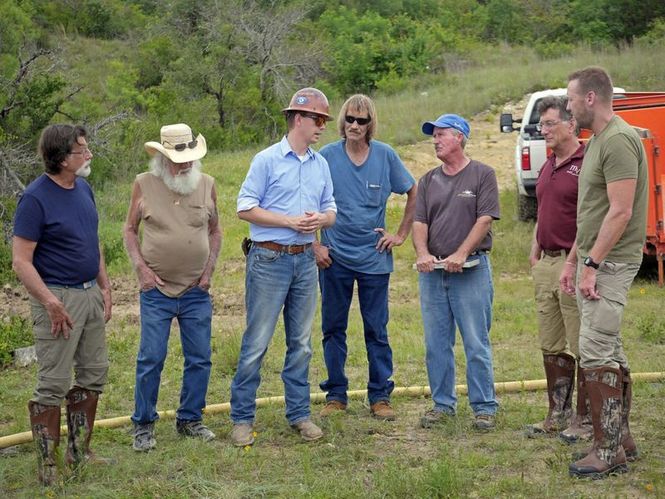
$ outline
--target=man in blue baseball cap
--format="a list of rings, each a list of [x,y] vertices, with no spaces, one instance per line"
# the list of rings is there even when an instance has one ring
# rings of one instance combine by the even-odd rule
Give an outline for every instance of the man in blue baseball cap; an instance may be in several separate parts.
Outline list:
[[[495,426],[495,414],[498,406],[495,395],[491,347],[489,337],[492,315],[493,288],[489,252],[492,246],[491,221],[499,219],[498,188],[494,169],[470,158],[463,152],[471,131],[466,119],[454,114],[445,114],[433,121],[425,122],[422,126],[423,133],[432,136],[437,158],[443,163],[421,177],[418,187],[413,235],[419,274],[419,287],[426,346],[426,363],[434,407],[421,418],[421,426],[428,428],[456,413],[454,348],[456,327],[460,330],[467,359],[466,377],[470,404],[475,416],[474,427],[480,430],[492,430]]]
[[[423,133],[427,135],[433,135],[434,129],[437,128],[452,128],[463,134],[468,141],[470,133],[470,127],[466,120],[460,116],[455,114],[442,114],[437,120],[425,122],[422,126]]]

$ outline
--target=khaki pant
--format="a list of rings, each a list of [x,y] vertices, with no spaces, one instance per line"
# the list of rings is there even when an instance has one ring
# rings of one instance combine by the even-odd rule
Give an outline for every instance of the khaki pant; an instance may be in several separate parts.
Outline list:
[[[89,390],[101,392],[106,382],[108,367],[108,357],[105,339],[105,328],[103,298],[98,285],[87,289],[66,288],[49,286],[50,291],[63,303],[73,322],[74,326],[70,333],[69,339],[64,339],[61,333],[56,339],[51,335],[51,322],[45,307],[32,297],[31,304],[33,323],[33,332],[38,363],[38,378],[36,387],[31,400],[42,405],[60,405],[71,386],[72,368],[75,374],[74,385]]]
[[[579,358],[579,338],[580,320],[577,302],[574,298],[560,291],[559,282],[559,277],[565,263],[565,255],[554,257],[544,255],[531,270],[535,288],[535,297],[539,330],[540,345],[544,355],[556,355],[564,353]]]
[[[620,333],[624,307],[627,301],[628,292],[633,280],[639,269],[640,264],[616,263],[603,261],[596,273],[596,279],[597,289],[601,297],[599,300],[585,300],[578,291],[577,299],[581,317],[580,338],[580,364],[582,368],[589,369],[603,367],[620,368],[628,369],[628,362],[623,350]],[[577,275],[581,276],[582,264],[579,263]]]

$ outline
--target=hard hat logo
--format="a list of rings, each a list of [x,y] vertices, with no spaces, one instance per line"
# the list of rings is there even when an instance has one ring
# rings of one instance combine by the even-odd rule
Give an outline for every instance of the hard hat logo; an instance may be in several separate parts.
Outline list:
[[[282,110],[283,112],[294,111],[300,111],[314,113],[325,117],[327,121],[333,120],[329,115],[329,104],[325,95],[319,89],[309,87],[298,90],[293,96],[288,107]]]

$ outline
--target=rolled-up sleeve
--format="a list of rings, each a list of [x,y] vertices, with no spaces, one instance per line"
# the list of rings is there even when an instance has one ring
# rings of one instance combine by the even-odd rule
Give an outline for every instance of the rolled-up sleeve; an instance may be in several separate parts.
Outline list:
[[[257,154],[253,159],[245,179],[240,189],[237,200],[237,212],[247,211],[259,205],[265,194],[266,189],[267,169],[266,160]]]
[[[327,162],[324,158],[321,158],[323,165],[322,169],[325,180],[324,188],[322,192],[320,206],[320,212],[332,211],[337,213],[337,209],[335,201],[333,195],[333,184],[329,169]]]

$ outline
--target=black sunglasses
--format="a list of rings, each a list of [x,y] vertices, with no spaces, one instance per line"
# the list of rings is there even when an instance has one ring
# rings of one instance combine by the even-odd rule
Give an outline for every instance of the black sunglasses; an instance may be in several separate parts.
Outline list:
[[[192,141],[187,143],[183,143],[173,144],[167,141],[163,141],[161,145],[167,144],[171,145],[176,151],[180,152],[185,150],[186,148],[193,149],[197,146],[198,142],[194,137],[194,133],[192,130]]]
[[[326,122],[327,121],[325,116],[313,114],[299,113],[304,117],[306,117],[311,119],[314,120],[316,126],[318,127],[322,127]]]
[[[371,117],[364,118],[356,117],[351,115],[347,115],[345,116],[345,120],[348,124],[352,124],[355,122],[359,123],[358,124],[358,125],[363,126],[369,124],[371,121]]]

